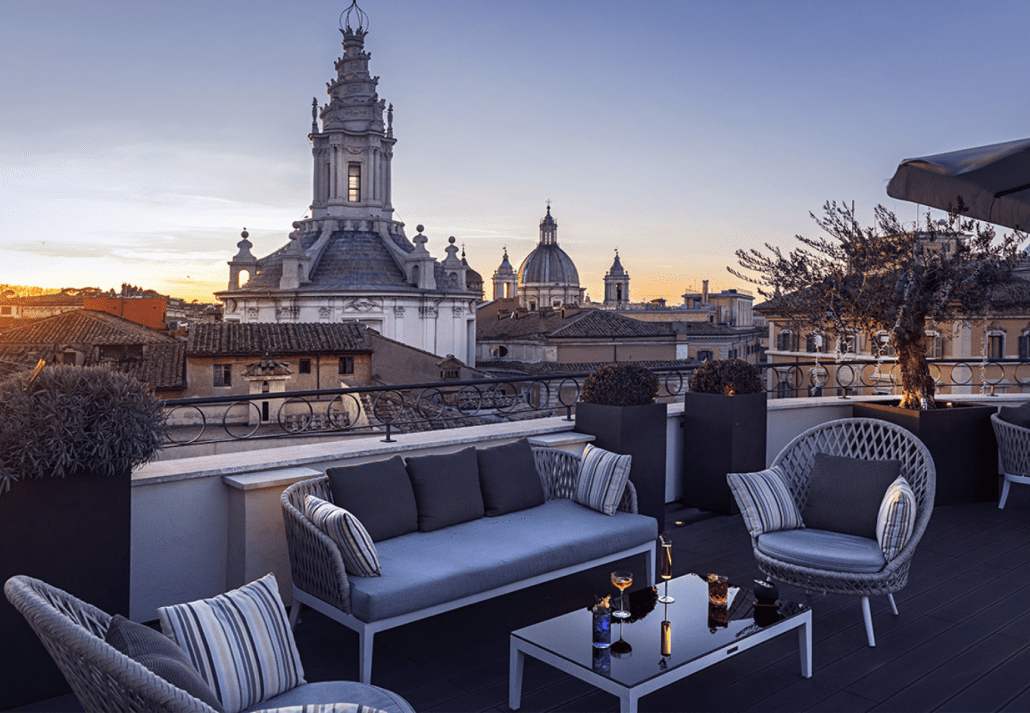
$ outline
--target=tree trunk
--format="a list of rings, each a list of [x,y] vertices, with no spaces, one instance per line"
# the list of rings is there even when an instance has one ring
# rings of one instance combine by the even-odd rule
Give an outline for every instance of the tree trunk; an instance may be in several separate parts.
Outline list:
[[[900,404],[902,408],[918,410],[922,408],[929,409],[935,408],[935,382],[931,376],[926,356],[925,333],[921,329],[916,333],[893,333],[893,339],[901,377],[902,398]]]

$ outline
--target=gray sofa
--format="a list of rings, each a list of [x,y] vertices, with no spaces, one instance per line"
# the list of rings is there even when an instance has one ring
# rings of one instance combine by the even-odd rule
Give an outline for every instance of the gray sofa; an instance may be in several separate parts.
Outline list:
[[[544,503],[496,516],[480,517],[427,532],[415,531],[374,542],[383,574],[366,578],[347,574],[337,545],[304,515],[305,495],[334,500],[328,476],[297,483],[283,492],[282,505],[292,571],[294,600],[290,623],[294,626],[303,605],[313,608],[358,632],[360,649],[359,670],[361,682],[370,683],[374,633],[633,555],[646,555],[645,581],[654,583],[657,527],[656,519],[637,514],[636,492],[628,481],[615,515],[607,515],[573,501],[581,460],[573,453],[544,448],[532,448],[532,461],[543,489]],[[349,503],[335,503],[350,510]],[[406,465],[411,473],[413,458]]]

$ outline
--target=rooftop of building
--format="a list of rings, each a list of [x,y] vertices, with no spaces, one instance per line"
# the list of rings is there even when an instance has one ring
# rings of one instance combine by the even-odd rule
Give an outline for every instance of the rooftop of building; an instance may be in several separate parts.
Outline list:
[[[366,353],[372,351],[372,347],[365,339],[366,327],[355,322],[335,323],[258,323],[216,322],[195,324],[191,327],[185,352],[190,356],[247,356],[305,354]]]
[[[648,338],[673,337],[675,333],[670,324],[663,322],[644,322],[621,316],[615,313],[591,308],[571,307],[530,311],[519,309],[519,298],[503,298],[482,305],[477,312],[477,339],[484,340],[519,338]]]

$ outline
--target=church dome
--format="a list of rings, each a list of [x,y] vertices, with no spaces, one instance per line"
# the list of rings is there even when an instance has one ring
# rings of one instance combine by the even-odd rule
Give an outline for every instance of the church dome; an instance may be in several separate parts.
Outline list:
[[[518,270],[518,282],[520,286],[529,283],[545,283],[550,284],[557,283],[575,285],[579,284],[578,272],[572,259],[557,244],[540,244],[523,261]]]
[[[523,261],[518,270],[518,282],[520,286],[530,284],[553,284],[558,283],[579,288],[578,272],[573,261],[557,244],[557,223],[551,215],[549,205],[546,216],[540,222],[540,240],[538,245]]]

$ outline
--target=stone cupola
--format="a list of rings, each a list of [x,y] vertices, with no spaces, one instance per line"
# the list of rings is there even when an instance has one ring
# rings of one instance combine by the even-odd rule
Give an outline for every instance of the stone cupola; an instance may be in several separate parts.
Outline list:
[[[509,257],[505,246],[501,263],[493,275],[493,299],[503,299],[516,297],[518,293],[517,286],[517,276],[512,265],[509,261]]]
[[[385,123],[383,118],[388,105],[377,94],[378,77],[369,75],[371,53],[364,51],[364,42],[368,29],[368,17],[354,1],[341,16],[344,54],[335,63],[337,76],[327,83],[328,103],[319,109],[315,100],[311,138],[314,164],[312,218],[329,216],[353,220],[390,218],[393,211],[391,199],[391,162],[393,153],[392,104]],[[319,117],[322,123],[321,132],[317,130]]]
[[[249,251],[253,245],[249,240],[249,234],[245,227],[241,233],[241,239],[237,244],[239,251],[229,263],[230,270],[228,286],[228,290],[238,290],[240,286],[240,278],[242,273],[246,273],[248,279],[254,276],[258,267],[258,259]]]

